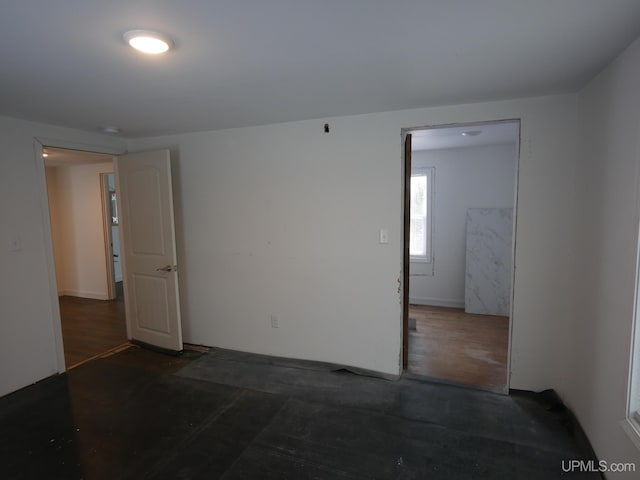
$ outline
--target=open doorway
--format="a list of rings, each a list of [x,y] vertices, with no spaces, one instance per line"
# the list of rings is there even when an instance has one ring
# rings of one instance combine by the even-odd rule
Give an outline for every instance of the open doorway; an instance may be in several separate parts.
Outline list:
[[[442,381],[468,385],[502,393],[508,393],[509,346],[512,317],[512,291],[519,146],[519,121],[500,121],[484,123],[409,129],[405,130],[407,138],[405,166],[406,181],[405,218],[407,239],[405,249],[405,307],[403,329],[405,344],[405,368],[408,373]]]
[[[62,331],[65,362],[68,369],[127,343],[125,308],[121,271],[119,276],[119,238],[117,214],[111,204],[115,198],[115,183],[113,159],[112,155],[46,147],[43,151],[55,267]]]

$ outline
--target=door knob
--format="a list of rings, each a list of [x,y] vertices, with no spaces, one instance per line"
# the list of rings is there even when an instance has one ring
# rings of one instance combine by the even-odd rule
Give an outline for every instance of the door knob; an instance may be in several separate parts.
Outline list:
[[[166,265],[165,267],[161,267],[156,269],[156,271],[160,271],[171,272],[173,269],[174,268],[170,265]]]

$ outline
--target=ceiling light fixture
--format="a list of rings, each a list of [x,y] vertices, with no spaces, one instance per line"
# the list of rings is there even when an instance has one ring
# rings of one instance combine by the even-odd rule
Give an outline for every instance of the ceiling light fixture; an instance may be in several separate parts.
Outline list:
[[[43,157],[45,158],[49,156],[49,154],[45,151],[43,151],[42,156]]]
[[[173,47],[173,42],[169,37],[158,32],[147,30],[131,30],[124,33],[123,36],[124,40],[132,47],[144,53],[151,54],[160,54],[166,52]]]
[[[464,131],[460,134],[463,136],[468,137],[474,137],[479,135],[483,132],[479,130],[472,130],[470,131]]]

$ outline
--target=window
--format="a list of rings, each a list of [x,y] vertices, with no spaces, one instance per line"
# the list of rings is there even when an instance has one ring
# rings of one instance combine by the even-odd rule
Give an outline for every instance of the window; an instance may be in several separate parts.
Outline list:
[[[411,262],[417,262],[432,263],[432,221],[433,187],[434,167],[430,168],[419,168],[412,170],[411,181],[410,232],[410,240],[409,244],[410,258]]]
[[[636,259],[636,279],[635,296],[634,319],[634,333],[632,337],[633,340],[631,352],[631,371],[629,389],[627,416],[626,420],[622,422],[623,427],[635,444],[640,450],[640,249]]]

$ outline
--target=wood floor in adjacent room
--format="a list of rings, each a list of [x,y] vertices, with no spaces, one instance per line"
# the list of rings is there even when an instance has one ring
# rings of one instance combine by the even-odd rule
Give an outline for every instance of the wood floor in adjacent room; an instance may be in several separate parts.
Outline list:
[[[117,286],[118,294],[116,300],[98,300],[68,296],[63,296],[59,298],[65,358],[67,369],[127,342],[124,302],[120,284]]]
[[[411,305],[409,311],[409,347],[408,372],[414,374],[441,380],[470,385],[499,392],[506,392],[509,327],[509,317],[471,314],[465,313],[463,309]]]

